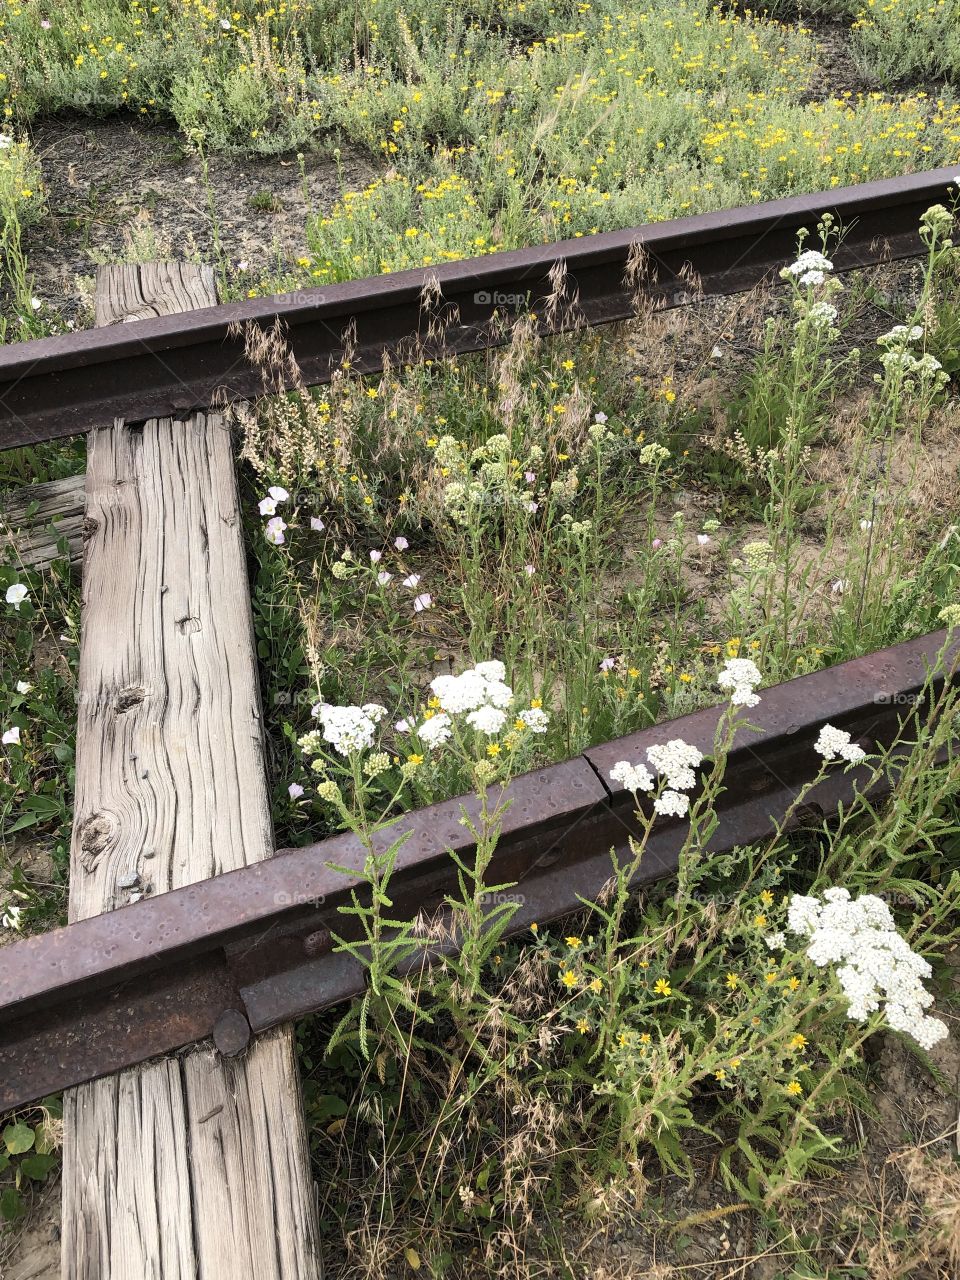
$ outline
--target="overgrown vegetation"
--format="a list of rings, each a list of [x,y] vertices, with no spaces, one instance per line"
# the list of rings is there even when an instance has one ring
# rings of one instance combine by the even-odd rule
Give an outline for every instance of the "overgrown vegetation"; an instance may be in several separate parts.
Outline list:
[[[871,1011],[851,1021],[844,980],[806,955],[809,938],[789,926],[792,899],[838,887],[883,899],[912,949],[932,964],[938,1018],[955,1023],[947,960],[960,937],[956,694],[906,718],[894,797],[881,805],[859,798],[839,818],[715,858],[702,852],[724,776],[726,733],[709,758],[686,761],[701,786],[690,803],[684,774],[648,798],[644,772],[659,761],[629,761],[645,834],[579,920],[507,937],[519,887],[489,881],[500,819],[494,787],[521,771],[718,700],[723,669],[760,674],[746,692],[959,621],[956,369],[960,368],[954,209],[935,207],[922,223],[927,256],[912,280],[880,271],[840,287],[829,261],[842,230],[826,219],[802,241],[781,287],[720,308],[708,304],[610,329],[542,339],[534,316],[512,317],[502,350],[453,360],[410,360],[363,379],[345,362],[328,387],[266,398],[237,416],[278,841],[300,843],[349,828],[369,850],[354,920],[373,942],[367,998],[303,1025],[299,1039],[329,1238],[345,1241],[344,1274],[545,1275],[561,1265],[568,1217],[594,1231],[636,1213],[685,1231],[655,1190],[664,1177],[700,1178],[709,1160],[733,1213],[752,1212],[777,1280],[955,1275],[960,1249],[948,1210],[960,1193],[939,1135],[904,1159],[895,1231],[868,1208],[837,1225],[845,1269],[802,1222],[812,1191],[858,1151],[870,1105],[878,1031],[901,1040],[945,1090],[935,1042]],[[309,255],[261,280],[221,260],[225,296],[342,279],[926,167],[958,156],[960,109],[952,96],[816,96],[815,39],[803,28],[694,3],[623,12],[602,4],[483,3],[466,13],[423,1],[403,10],[318,5],[76,4],[62,12],[5,0],[0,11],[2,285],[9,339],[44,334],[56,322],[35,302],[22,231],[45,214],[39,162],[25,131],[36,114],[64,108],[172,116],[201,152],[353,148],[377,159],[380,176],[309,219]],[[40,573],[5,549],[0,566],[0,824],[12,855],[0,869],[0,938],[63,918],[70,822],[80,590],[64,557]],[[397,811],[472,791],[483,796],[476,845],[446,918],[387,927],[393,855],[373,853],[372,836]],[[956,75],[957,57],[943,4],[921,15],[897,5],[846,8],[868,75]],[[59,1132],[55,1099],[0,1129],[0,1215],[15,1220],[53,1167]],[[652,824],[672,815],[688,826],[678,881],[630,895]],[[67,474],[83,463],[76,448],[3,454],[2,486]],[[461,956],[398,979],[393,966],[454,925],[465,940]],[[481,702],[453,710],[448,675],[484,664]],[[279,333],[246,337],[265,378],[288,357]],[[576,321],[576,297],[558,272],[550,307]],[[810,784],[852,757],[830,761],[810,743]],[[37,843],[49,859],[44,877],[24,869],[24,850]]]

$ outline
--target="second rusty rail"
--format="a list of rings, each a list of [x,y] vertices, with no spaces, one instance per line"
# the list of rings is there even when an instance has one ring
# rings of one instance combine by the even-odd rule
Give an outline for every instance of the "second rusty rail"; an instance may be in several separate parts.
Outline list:
[[[363,992],[366,967],[333,944],[332,933],[348,936],[350,918],[339,911],[362,886],[363,847],[355,837],[345,833],[304,848],[280,851],[274,858],[30,938],[4,949],[0,978],[0,1112],[212,1035],[223,1052],[243,1049],[253,1034]],[[846,730],[870,752],[896,743],[905,718],[952,680],[960,657],[960,643],[941,631],[767,689],[731,748],[711,850],[724,851],[762,839],[774,832],[818,767],[812,743],[824,722]],[[637,828],[633,798],[608,776],[617,759],[642,759],[647,746],[677,736],[710,753],[723,707],[712,707],[587,750],[573,759],[520,776],[497,798],[508,802],[490,875],[515,887],[511,933],[572,912],[595,898],[612,873],[611,854],[624,859]],[[474,846],[461,820],[463,810],[477,818],[477,797],[462,797],[406,814],[377,837],[382,846],[404,837],[391,886],[394,916],[441,911],[457,880],[450,849],[469,859]],[[638,883],[653,881],[676,871],[688,824],[682,820],[660,819],[648,842]],[[868,765],[829,773],[804,796],[804,815],[821,820],[849,801],[870,774]],[[881,778],[872,783],[877,794],[890,782]],[[330,864],[355,870],[348,876]]]

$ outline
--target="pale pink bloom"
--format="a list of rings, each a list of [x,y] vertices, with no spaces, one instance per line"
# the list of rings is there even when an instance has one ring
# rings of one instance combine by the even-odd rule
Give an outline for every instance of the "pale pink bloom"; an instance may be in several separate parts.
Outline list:
[[[392,579],[393,574],[386,570],[378,572],[377,577],[377,581],[379,585],[384,586]]]
[[[49,20],[43,19],[40,24],[43,30],[47,30],[51,29],[52,24]]]
[[[532,564],[528,564],[524,566],[524,571],[528,577],[532,577],[535,572],[535,568]]]
[[[528,512],[532,513],[536,513],[539,509],[538,505],[535,501],[531,501],[527,503],[527,508]]]
[[[403,580],[403,586],[404,586],[410,589],[415,589],[418,585],[420,581],[420,575],[416,574],[412,574]]]
[[[651,546],[655,550],[659,549],[663,544],[662,540],[658,537],[653,539]]]
[[[304,789],[302,785],[294,782],[289,785],[288,792],[291,800],[296,800],[304,795]]]
[[[428,593],[424,593],[415,597],[414,604],[414,608],[415,612],[422,612],[429,608],[432,604],[432,596]]]
[[[259,512],[261,516],[272,516],[276,511],[276,501],[271,497],[265,497],[258,505]]]
[[[411,726],[411,722],[405,718],[398,721],[394,726],[396,731],[402,733],[406,733],[410,732]]]
[[[404,536],[399,536],[395,539],[394,544],[395,548],[399,551],[403,551],[409,548],[409,542]]]
[[[707,545],[710,541],[709,535],[701,533],[697,535],[697,540],[698,544],[702,547]]]
[[[595,414],[595,422],[603,426],[608,420],[607,415],[601,411]]]
[[[531,485],[535,483],[537,477],[535,472],[531,471],[525,471],[525,482]]]
[[[310,528],[315,531],[322,531],[326,528],[321,518],[314,516],[310,518]]]
[[[4,745],[18,744],[20,741],[20,728],[15,726],[4,732],[0,741]]]
[[[600,661],[599,668],[600,671],[608,671],[613,669],[616,664],[615,658],[608,656]]]
[[[245,260],[238,261],[237,267],[239,271],[244,272],[248,270],[249,263]]]
[[[382,552],[375,550],[370,550],[369,555],[371,563],[376,564],[382,559]]]
[[[271,486],[268,490],[268,495],[277,502],[282,502],[288,500],[290,495],[286,489],[281,486]]]
[[[284,531],[287,526],[280,516],[276,516],[267,522],[265,533],[266,540],[273,545],[282,545],[285,541]]]

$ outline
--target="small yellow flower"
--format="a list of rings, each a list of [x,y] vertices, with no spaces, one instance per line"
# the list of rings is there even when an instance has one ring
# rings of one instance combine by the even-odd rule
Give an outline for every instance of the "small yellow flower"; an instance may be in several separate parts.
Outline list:
[[[791,1039],[790,1044],[790,1048],[794,1050],[801,1050],[808,1044],[806,1037],[800,1033],[796,1033]]]
[[[731,1069],[737,1069],[741,1064],[741,1058],[735,1057],[730,1060],[730,1064]]]
[[[765,980],[768,985],[776,981],[777,974],[775,970],[773,970],[768,972],[765,976]]]
[[[651,1041],[651,1037],[649,1033],[645,1032],[640,1034],[639,1039],[641,1044],[649,1044]]]
[[[737,988],[739,984],[739,976],[732,972],[726,975],[725,983],[729,990],[733,990]]]
[[[570,970],[565,970],[562,975],[562,983],[569,989],[575,986],[577,981],[576,974]]]
[[[536,698],[531,699],[531,708],[535,709],[542,708],[542,699]]]
[[[487,752],[488,756],[495,757],[499,756],[501,753],[501,748],[499,743],[492,743],[487,746]]]
[[[668,996],[672,994],[672,989],[669,983],[664,978],[659,978],[654,985],[654,993],[659,995]]]
[[[423,756],[412,752],[407,758],[409,763],[418,766],[422,764],[424,760]]]
[[[570,370],[574,369],[575,365],[573,360],[568,359],[562,362],[562,367],[566,370]]]
[[[719,1068],[714,1074],[716,1080],[723,1081],[726,1077],[726,1072],[723,1068]]]
[[[793,1080],[786,1086],[786,1092],[792,1096],[800,1096],[803,1092],[802,1087],[797,1080]]]
[[[758,913],[755,917],[754,922],[755,926],[759,928],[765,927],[767,923],[767,916],[763,913]]]
[[[565,942],[570,948],[575,950],[582,945],[580,937],[570,936],[565,938]]]
[[[789,979],[786,984],[788,988],[792,991],[798,990],[801,984],[799,979],[794,976]]]
[[[772,905],[774,901],[774,896],[772,892],[768,890],[763,890],[760,895],[760,901],[766,906]]]
[[[576,1024],[576,1028],[581,1034],[586,1034],[589,1030],[589,1024],[585,1018],[580,1018]]]
[[[602,991],[602,982],[599,978],[595,978],[589,983],[589,989],[596,994]]]
[[[539,927],[537,922],[531,922],[530,929],[532,933],[537,934]]]

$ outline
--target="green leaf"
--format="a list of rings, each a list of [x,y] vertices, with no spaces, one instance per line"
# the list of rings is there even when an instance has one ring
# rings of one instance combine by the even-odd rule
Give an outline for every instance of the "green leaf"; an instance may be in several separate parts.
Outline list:
[[[24,1158],[20,1163],[20,1169],[30,1178],[37,1181],[43,1181],[57,1162],[57,1156],[53,1154],[35,1154]]]
[[[3,1140],[8,1152],[12,1155],[21,1154],[31,1149],[34,1143],[34,1131],[23,1122],[7,1125],[3,1132]]]
[[[7,1221],[13,1221],[22,1216],[26,1211],[22,1197],[15,1187],[7,1187],[0,1196],[0,1217]]]

